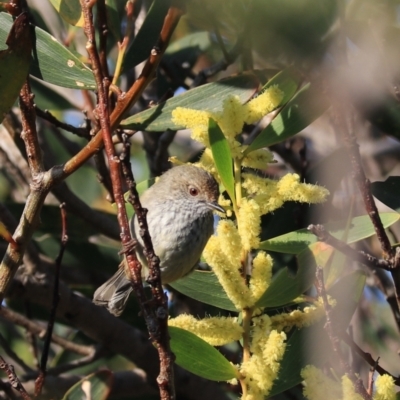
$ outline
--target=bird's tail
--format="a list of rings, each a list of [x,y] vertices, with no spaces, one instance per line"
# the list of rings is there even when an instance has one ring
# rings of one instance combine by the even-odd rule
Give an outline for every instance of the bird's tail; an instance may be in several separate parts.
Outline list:
[[[123,263],[122,263],[115,274],[95,291],[93,298],[94,304],[105,307],[112,314],[116,316],[120,316],[124,309],[130,294],[132,291],[132,287],[130,282],[127,278],[125,274]]]

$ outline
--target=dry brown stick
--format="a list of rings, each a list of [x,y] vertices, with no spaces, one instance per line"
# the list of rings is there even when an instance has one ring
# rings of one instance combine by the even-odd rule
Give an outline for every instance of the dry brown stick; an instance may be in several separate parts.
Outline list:
[[[316,272],[316,287],[318,296],[322,298],[325,311],[326,319],[326,323],[324,327],[327,333],[331,343],[334,351],[337,356],[344,371],[352,381],[354,385],[356,392],[359,393],[364,400],[371,400],[372,398],[368,393],[360,377],[355,374],[345,358],[342,353],[340,346],[340,341],[339,337],[335,331],[335,328],[333,324],[331,315],[332,313],[332,308],[328,301],[327,293],[325,287],[323,275],[323,270],[321,267],[317,267]]]
[[[48,322],[41,359],[40,362],[39,374],[35,382],[35,397],[38,397],[41,393],[44,383],[46,375],[47,362],[52,336],[56,316],[57,308],[59,301],[59,280],[61,264],[66,245],[68,240],[65,204],[60,204],[61,214],[62,228],[59,253],[55,261],[55,268],[53,294],[52,305]]]
[[[24,400],[31,400],[31,398],[19,380],[16,374],[15,375],[14,367],[11,365],[5,362],[5,361],[0,355],[0,369],[4,371],[7,375],[10,383],[12,387],[20,393]]]
[[[131,273],[133,286],[138,296],[146,321],[149,333],[155,344],[159,353],[160,361],[160,373],[157,379],[160,392],[160,399],[165,400],[174,399],[175,395],[173,378],[172,357],[169,347],[169,338],[167,328],[167,319],[168,313],[160,278],[159,260],[154,254],[144,212],[140,204],[136,190],[135,191],[135,205],[137,209],[139,225],[145,233],[145,245],[148,250],[148,261],[152,290],[157,302],[156,306],[162,303],[163,308],[158,307],[156,311],[162,314],[162,318],[155,318],[155,313],[150,306],[144,294],[141,278],[141,267],[131,243],[132,242],[122,186],[122,179],[120,161],[116,154],[112,139],[108,101],[108,91],[109,81],[102,73],[100,61],[95,42],[95,32],[93,22],[92,10],[87,1],[81,0],[84,19],[84,28],[88,41],[86,47],[91,61],[98,92],[98,112],[105,148],[108,158],[114,197],[117,207],[117,216],[121,231],[121,241],[125,251],[125,258]],[[160,335],[159,326],[160,319],[164,321],[165,328],[163,337]],[[131,180],[134,187],[133,175]]]
[[[149,232],[146,218],[147,210],[142,208],[137,191],[129,159],[130,149],[130,144],[125,136],[124,145],[124,150],[121,156],[123,172],[130,191],[129,201],[134,207],[144,246],[144,253],[146,257],[149,270],[149,276],[147,280],[151,287],[153,298],[152,300],[153,306],[156,310],[155,316],[156,320],[152,314],[149,303],[143,303],[143,307],[147,308],[146,313],[148,316],[148,329],[154,344],[156,345],[160,361],[160,373],[157,379],[159,386],[162,399],[175,399],[173,360],[169,341],[168,324],[168,301],[162,287],[159,260],[155,253]]]
[[[371,354],[366,352],[362,350],[346,332],[341,335],[341,339],[357,354],[373,368],[381,375],[385,374],[392,377],[396,385],[400,387],[400,378],[393,375],[386,370],[378,364],[378,360],[375,360],[371,355]]]
[[[0,316],[9,321],[19,326],[23,327],[30,332],[36,335],[43,340],[46,331],[45,327],[8,308],[2,307],[0,310]],[[78,354],[85,356],[91,355],[94,351],[94,348],[91,346],[87,346],[74,343],[57,335],[52,334],[52,341],[65,349]]]
[[[6,340],[2,334],[0,334],[0,345],[4,350],[8,356],[9,357],[23,369],[25,373],[34,371],[33,370],[33,369],[26,364],[13,350],[10,346],[8,341]]]
[[[91,128],[85,127],[76,127],[72,125],[66,123],[59,120],[51,114],[48,110],[44,110],[40,109],[36,104],[35,109],[37,116],[51,123],[56,127],[64,130],[86,139],[90,138],[89,132]]]
[[[373,256],[362,251],[358,251],[352,248],[342,241],[333,237],[330,233],[326,231],[323,225],[314,225],[310,224],[307,229],[311,232],[316,236],[317,236],[318,240],[324,242],[338,250],[347,256],[368,266],[379,268],[386,270],[391,270],[393,267],[392,263],[388,260],[379,259]]]

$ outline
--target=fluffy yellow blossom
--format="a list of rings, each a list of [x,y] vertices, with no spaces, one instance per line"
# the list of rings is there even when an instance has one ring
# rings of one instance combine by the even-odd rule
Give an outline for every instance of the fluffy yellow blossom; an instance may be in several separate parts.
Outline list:
[[[277,185],[278,193],[284,197],[285,201],[297,201],[307,203],[319,203],[324,201],[329,194],[328,190],[322,187],[314,185],[308,184],[300,183],[300,179],[299,175],[295,174],[287,174],[279,181]]]
[[[208,242],[204,251],[203,255],[206,261],[212,268],[227,295],[239,311],[240,310],[247,307],[251,307],[253,304],[251,293],[240,273],[239,268],[240,270],[241,264],[239,260],[236,264],[232,264],[223,251],[220,238],[219,236],[212,236]]]
[[[243,106],[244,110],[244,123],[250,124],[254,123],[279,106],[283,98],[284,93],[276,86],[272,86],[255,98],[253,99]]]
[[[315,185],[300,183],[300,177],[296,174],[287,174],[277,182],[273,180],[260,177],[253,174],[245,173],[243,176],[244,180],[242,185],[249,195],[254,195],[254,199],[260,207],[261,215],[271,212],[282,206],[285,201],[296,201],[310,203],[319,203],[325,200],[330,191],[322,187]]]
[[[168,325],[188,330],[201,338],[213,346],[221,346],[231,342],[241,340],[243,329],[237,322],[237,318],[219,317],[211,317],[198,320],[191,315],[183,314],[175,318],[173,318],[168,321]]]
[[[242,241],[243,250],[247,251],[258,248],[260,241],[261,225],[261,210],[259,205],[254,199],[242,198],[241,205],[237,217],[239,233]]]
[[[288,331],[294,327],[299,328],[306,327],[310,326],[325,315],[325,311],[323,306],[323,302],[320,297],[312,306],[305,307],[302,311],[300,310],[295,310],[289,313],[283,313],[272,316],[271,319],[272,327],[279,331],[283,330]],[[333,307],[336,305],[336,301],[330,297],[328,300],[330,305]]]
[[[217,235],[220,239],[221,249],[228,261],[233,265],[240,265],[241,261],[241,239],[239,235],[238,231],[233,221],[224,219],[220,221],[217,227]]]
[[[263,251],[259,251],[253,261],[252,266],[252,271],[250,281],[250,287],[255,303],[266,290],[271,282],[272,274],[273,261],[271,256],[267,254]]]
[[[376,390],[376,392],[373,397],[373,400],[395,400],[396,398],[394,379],[390,376],[385,374],[384,375],[378,376],[375,382]]]
[[[260,149],[252,152],[251,152],[243,158],[242,162],[242,166],[263,170],[261,169],[266,169],[268,163],[270,163],[274,160],[272,152],[266,149]]]
[[[208,126],[211,113],[204,111],[185,108],[181,107],[178,107],[172,111],[172,122],[178,125],[182,125],[192,130],[192,139],[197,141],[208,147],[209,147]]]
[[[217,122],[224,134],[228,138],[233,138],[242,132],[244,121],[244,110],[242,105],[238,96],[230,96],[224,100],[223,105],[223,109],[222,113],[215,115]]]
[[[266,341],[271,331],[271,318],[267,315],[264,314],[253,318],[253,325],[251,333],[251,339],[252,337],[250,349],[252,353],[256,353],[257,354],[262,353],[263,346],[265,346]]]
[[[341,389],[338,383],[329,378],[320,370],[312,365],[309,365],[301,370],[301,375],[304,380],[304,384],[303,395],[309,400],[336,400],[341,399],[342,396]]]
[[[356,393],[353,382],[350,379],[347,375],[343,375],[342,380],[343,400],[363,400],[362,396],[360,394]]]
[[[249,360],[243,363],[241,367],[241,372],[248,389],[248,397],[243,397],[242,399],[249,399],[262,400],[267,396],[272,387],[274,381],[278,374],[281,360],[284,354],[286,346],[286,335],[272,330],[269,335],[266,332],[254,349],[257,351],[252,354]],[[255,342],[254,335],[252,342]]]

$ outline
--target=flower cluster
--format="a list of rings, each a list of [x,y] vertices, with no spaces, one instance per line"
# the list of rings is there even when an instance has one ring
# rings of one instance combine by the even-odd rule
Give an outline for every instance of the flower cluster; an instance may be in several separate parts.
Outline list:
[[[198,165],[213,174],[217,180],[221,182],[210,146],[208,129],[210,117],[216,121],[224,135],[229,147],[232,159],[228,161],[234,164],[235,198],[227,199],[221,196],[220,204],[228,208],[228,217],[232,216],[231,210],[235,211],[235,219],[223,219],[219,221],[215,235],[211,237],[203,253],[204,259],[212,268],[224,290],[238,311],[246,310],[248,323],[244,329],[235,318],[208,318],[201,320],[185,315],[170,320],[170,325],[189,330],[213,345],[220,345],[243,338],[244,354],[243,362],[239,368],[243,390],[243,400],[262,400],[268,394],[277,376],[286,345],[285,328],[305,326],[318,318],[321,314],[321,306],[317,304],[301,311],[296,311],[271,318],[255,305],[271,284],[273,262],[272,257],[260,249],[261,219],[262,215],[274,211],[289,200],[310,203],[318,203],[324,201],[329,191],[318,186],[301,183],[298,174],[289,174],[277,181],[263,178],[251,173],[242,173],[242,167],[264,169],[273,159],[272,153],[266,149],[245,152],[246,148],[237,139],[244,125],[256,122],[266,114],[278,107],[284,95],[277,87],[271,87],[256,98],[242,106],[238,97],[228,97],[224,102],[222,111],[217,112],[194,110],[179,107],[173,111],[173,120],[177,125],[184,126],[192,130],[192,138],[206,147]]]

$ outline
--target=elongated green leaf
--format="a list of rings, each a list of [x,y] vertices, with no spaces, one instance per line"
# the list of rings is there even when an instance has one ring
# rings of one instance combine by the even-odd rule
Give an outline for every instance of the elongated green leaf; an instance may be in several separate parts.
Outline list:
[[[399,212],[400,212],[400,195],[399,197],[400,189],[400,177],[396,176],[390,176],[386,181],[382,182],[374,182],[371,186],[373,195],[386,205],[391,208]]]
[[[134,115],[121,122],[122,126],[127,129],[133,129],[162,132],[168,129],[176,130],[185,128],[185,126],[174,124],[171,120],[171,114],[174,109],[178,107],[184,107],[198,110],[213,111],[218,111],[222,110],[223,101],[228,95],[238,96],[243,103],[250,99],[255,93],[259,84],[258,78],[253,73],[244,73],[239,75],[201,86],[186,92],[154,107]]]
[[[5,50],[0,51],[0,121],[2,121],[4,113],[8,112],[13,105],[23,84],[27,77],[31,60],[32,39],[31,34],[32,34],[27,15],[24,13],[19,16],[12,25],[8,25],[10,30],[7,39],[0,35],[0,42],[2,47],[7,46],[9,47]],[[7,45],[4,44],[6,41]]]
[[[235,203],[235,194],[234,185],[235,185],[233,173],[233,162],[231,153],[229,145],[225,137],[217,123],[213,119],[209,119],[209,127],[208,131],[211,149],[216,167],[219,175],[223,184],[229,195],[233,203]]]
[[[80,400],[89,398],[93,400],[106,400],[110,393],[113,382],[113,375],[111,371],[107,370],[102,370],[104,371],[99,371],[84,378],[71,387],[64,396],[62,400]]]
[[[317,242],[317,238],[310,232],[306,228],[283,235],[261,242],[259,248],[264,250],[273,251],[291,254],[297,254],[306,249],[309,245]],[[375,234],[374,228],[368,216],[366,215],[353,218],[348,232],[347,243],[353,243],[371,236]],[[332,222],[324,225],[326,230],[335,237],[339,239],[343,237],[346,227],[347,221],[343,220],[343,221]],[[400,216],[396,213],[379,213],[384,227],[387,228],[399,220]]]
[[[80,89],[95,89],[95,84],[92,71],[83,64],[76,56],[49,34],[36,26],[35,31],[36,40],[33,45],[33,58],[30,73],[40,79],[59,86]],[[0,13],[0,43],[4,43],[12,24],[12,19],[10,15],[4,13]]]
[[[300,374],[302,368],[309,364],[323,365],[332,355],[332,345],[328,337],[324,328],[325,321],[324,320],[314,326],[297,330],[292,334],[288,342],[284,356],[281,365],[278,378],[275,381],[269,396],[272,397],[293,387],[302,381]],[[356,309],[365,284],[365,276],[361,271],[356,271],[344,277],[336,283],[328,293],[337,300],[337,306],[333,309],[332,318],[335,328],[339,332],[345,330],[350,321],[353,314]]]
[[[149,57],[152,49],[156,44],[166,15],[170,6],[171,2],[170,0],[154,0],[141,27],[132,44],[129,48],[124,59],[122,68],[123,72],[134,67]]]
[[[184,294],[189,297],[204,303],[229,311],[237,311],[237,309],[228,297],[220,284],[215,274],[212,272],[199,271],[195,270],[190,274],[183,278],[170,284],[170,286],[179,292]]]
[[[274,308],[286,305],[299,296],[312,286],[315,279],[315,262],[313,254],[310,249],[307,249],[298,254],[299,267],[296,275],[292,277],[289,273],[287,268],[280,270],[274,277],[269,287],[257,302],[255,307],[263,307]]]
[[[199,337],[188,331],[174,327],[169,327],[169,331],[171,339],[171,348],[176,357],[175,363],[195,374],[207,379],[215,381],[226,381],[235,378],[238,374],[235,368],[220,352]]]
[[[320,90],[308,83],[293,97],[276,117],[257,137],[250,146],[246,149],[245,154],[258,149],[276,144],[293,136],[305,128],[325,112],[328,108],[329,104],[327,100],[320,94]]]

